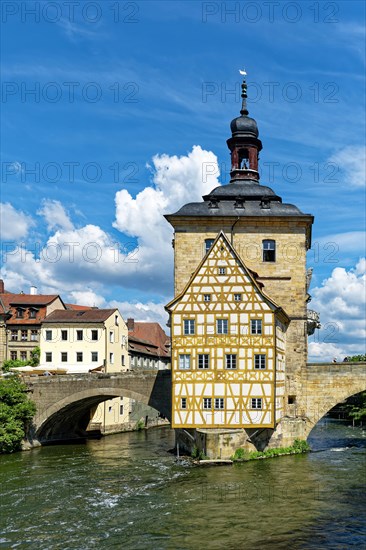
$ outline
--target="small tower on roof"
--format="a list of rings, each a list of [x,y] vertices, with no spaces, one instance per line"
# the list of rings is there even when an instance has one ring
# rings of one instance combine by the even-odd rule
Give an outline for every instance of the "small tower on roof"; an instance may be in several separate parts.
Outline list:
[[[260,177],[258,170],[259,153],[262,148],[262,144],[258,137],[259,133],[257,123],[254,119],[248,116],[249,112],[247,106],[247,94],[246,71],[239,71],[244,76],[241,88],[242,106],[240,112],[240,116],[233,119],[230,124],[232,136],[226,141],[231,153],[231,170],[230,174],[231,178],[230,183],[234,183],[238,181],[249,180],[258,182]]]

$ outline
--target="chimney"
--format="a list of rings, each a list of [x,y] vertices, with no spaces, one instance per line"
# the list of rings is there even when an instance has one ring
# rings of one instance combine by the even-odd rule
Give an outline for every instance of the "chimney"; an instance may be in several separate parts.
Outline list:
[[[127,326],[129,331],[133,331],[134,329],[134,319],[132,318],[128,318],[127,321]]]
[[[4,293],[4,283],[3,279],[0,279],[0,293]]]
[[[35,286],[31,286],[30,289],[30,295],[37,295],[37,287]]]

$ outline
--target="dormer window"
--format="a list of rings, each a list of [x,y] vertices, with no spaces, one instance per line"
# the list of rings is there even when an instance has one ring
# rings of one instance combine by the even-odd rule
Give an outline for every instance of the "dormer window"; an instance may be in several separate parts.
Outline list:
[[[36,318],[37,310],[32,308],[30,309],[29,310],[29,319],[34,319]]]
[[[22,308],[17,308],[16,317],[16,318],[20,319],[24,318],[24,309]]]
[[[208,203],[209,210],[210,209],[217,209],[219,208],[218,201],[217,199],[211,199]]]
[[[276,260],[276,244],[274,240],[270,239],[266,240],[263,240],[263,262],[275,262]]]

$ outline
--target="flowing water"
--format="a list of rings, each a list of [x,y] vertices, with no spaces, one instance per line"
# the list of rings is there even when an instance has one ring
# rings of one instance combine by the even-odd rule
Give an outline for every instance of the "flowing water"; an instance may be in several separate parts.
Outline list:
[[[46,447],[27,452],[0,457],[0,548],[84,550],[97,549],[212,549],[332,549],[366,548],[366,433],[359,428],[352,429],[347,424],[329,420],[313,430],[310,442],[315,452],[304,455],[290,456],[220,467],[198,467],[183,459],[178,462],[168,450],[174,446],[174,433],[168,428],[152,429],[148,431],[120,434],[84,444]]]

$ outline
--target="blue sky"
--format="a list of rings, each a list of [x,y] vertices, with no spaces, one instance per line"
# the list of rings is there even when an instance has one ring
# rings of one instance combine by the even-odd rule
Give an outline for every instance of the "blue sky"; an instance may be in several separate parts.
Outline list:
[[[59,292],[66,300],[100,305],[118,304],[123,315],[163,321],[162,307],[172,296],[172,256],[170,227],[162,216],[219,184],[228,182],[229,157],[226,144],[230,120],[239,113],[240,67],[248,71],[249,113],[256,118],[264,148],[261,154],[262,183],[271,186],[287,201],[316,216],[309,265],[314,267],[313,302],[325,317],[322,322],[337,324],[339,340],[327,342],[326,330],[312,346],[315,357],[358,351],[364,333],[360,303],[364,295],[364,264],[358,263],[365,253],[364,96],[365,7],[363,2],[86,2],[17,2],[2,2],[2,201],[3,275],[10,291],[28,290],[29,284],[36,284],[40,292]],[[217,161],[219,170],[202,183],[201,163]],[[354,337],[345,334],[344,318],[353,310]]]

